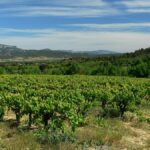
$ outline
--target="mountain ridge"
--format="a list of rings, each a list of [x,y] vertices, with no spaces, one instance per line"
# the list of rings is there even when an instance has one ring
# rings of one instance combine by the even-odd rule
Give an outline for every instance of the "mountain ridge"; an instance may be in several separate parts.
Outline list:
[[[28,58],[28,57],[32,58],[39,57],[56,58],[62,58],[79,57],[97,57],[102,56],[117,55],[120,53],[116,52],[115,52],[107,50],[102,50],[86,51],[82,51],[64,50],[54,50],[46,48],[44,49],[39,50],[29,49],[23,49],[19,48],[16,46],[1,44],[0,45],[0,59],[14,59],[19,57],[22,58]]]

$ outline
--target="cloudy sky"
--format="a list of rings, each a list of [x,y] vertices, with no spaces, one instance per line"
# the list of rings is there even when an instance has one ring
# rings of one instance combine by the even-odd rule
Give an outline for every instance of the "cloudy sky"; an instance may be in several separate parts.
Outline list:
[[[18,47],[31,49],[34,48],[39,49],[43,48],[75,50],[110,50],[122,52],[128,52],[133,51],[140,48],[150,47],[150,0],[0,0],[0,43],[6,44],[17,45]]]

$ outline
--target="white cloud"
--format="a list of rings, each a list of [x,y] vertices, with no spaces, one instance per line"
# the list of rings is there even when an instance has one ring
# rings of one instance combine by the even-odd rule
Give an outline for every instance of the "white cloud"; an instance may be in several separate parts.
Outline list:
[[[0,39],[1,43],[16,45],[23,48],[35,48],[39,49],[43,48],[60,49],[84,50],[88,50],[105,49],[123,52],[136,50],[137,49],[144,47],[149,47],[150,35],[146,33],[125,32],[112,32],[92,31],[85,31],[87,32],[81,31],[71,31],[73,32],[65,31],[61,31],[50,29],[43,30],[41,29],[37,29],[36,31],[34,30],[31,32],[40,32],[38,36],[33,36],[35,37],[29,36],[31,35],[25,37],[21,36],[3,36],[5,37],[0,36]],[[26,30],[31,31],[31,28]]]
[[[118,51],[129,51],[141,48],[142,47],[149,47],[150,36],[149,33],[135,32],[131,32],[132,29],[139,28],[150,28],[150,22],[140,23],[133,23],[99,24],[92,24],[92,21],[90,20],[91,24],[78,24],[68,25],[68,27],[59,27],[59,29],[55,29],[51,28],[47,29],[27,29],[5,28],[0,28],[0,42],[5,44],[16,45],[23,48],[35,48],[39,49],[41,48],[62,49],[85,50],[106,49]],[[52,16],[75,17],[96,17],[116,15],[123,13],[125,14],[127,10],[130,13],[150,13],[150,0],[122,0],[121,2],[117,2],[119,5],[119,7],[114,7],[107,2],[103,0],[51,0],[47,1],[31,0],[1,0],[0,4],[9,4],[13,3],[13,5],[9,5],[5,7],[0,9],[0,17],[11,16],[18,16],[22,17],[25,16],[29,17],[46,16]],[[120,10],[120,4],[126,6],[126,9]],[[69,31],[69,27],[75,27],[74,31]],[[88,30],[83,30],[84,27]],[[24,5],[25,3],[30,5]],[[42,5],[36,5],[38,4],[44,4]],[[15,5],[19,3],[20,5]],[[125,33],[124,28],[126,31]]]
[[[15,1],[9,0],[1,0],[0,3],[1,4],[8,4],[8,6],[7,6],[0,8],[0,16],[58,16],[77,17],[97,17],[102,16],[119,14],[119,10],[116,10],[118,9],[111,7],[109,3],[104,1],[105,0],[52,0],[48,1],[30,0],[24,0],[26,1],[20,0],[13,0]],[[9,5],[9,2],[12,4],[12,5]],[[16,5],[19,4],[21,5]]]
[[[137,28],[141,28],[145,27],[150,28],[150,22],[146,22],[144,23],[117,23],[103,24],[73,24],[72,26],[80,27],[84,27],[90,29],[97,30],[101,30],[105,29],[110,30],[108,29],[112,30],[110,29],[119,30],[129,29],[129,30]]]
[[[126,6],[127,7],[131,8],[144,7],[150,7],[150,1],[148,0],[126,0],[124,1],[118,2]]]
[[[150,13],[150,9],[143,9],[139,8],[137,9],[128,9],[127,11],[130,13]]]
[[[53,32],[57,32],[56,31],[55,29],[23,29],[9,28],[0,28],[0,32],[3,33],[26,33],[35,34],[33,33],[40,34],[48,34]]]
[[[5,8],[1,8],[0,11],[3,16],[57,16],[78,17],[96,17],[110,15],[122,14],[127,12],[130,13],[149,13],[150,11],[150,0],[125,0],[114,2],[110,2],[103,0],[42,0],[44,1],[38,0],[0,0],[0,5],[3,4],[9,4]],[[120,5],[124,5],[126,8],[121,9]],[[116,6],[114,5],[118,6],[120,7],[114,7]]]
[[[138,29],[145,28],[150,29],[150,22],[145,22],[141,23],[119,23],[101,24],[69,24],[59,26],[59,29],[60,31],[69,32],[69,28],[72,27],[70,28],[74,27],[73,28],[72,30],[80,32],[80,31],[83,32],[100,31],[108,31],[113,30],[115,32],[119,31],[117,30],[124,32],[134,30],[135,30],[137,33]],[[22,35],[27,34],[33,35],[37,35],[37,36],[42,34],[46,35],[47,34],[56,34],[54,33],[58,31],[58,29],[53,28],[35,29],[25,29],[7,28],[0,28],[0,32],[5,34],[14,33],[19,34],[17,33],[22,33]],[[65,27],[66,29],[63,28]]]
[[[31,16],[61,16],[78,17],[94,17],[110,15],[117,14],[117,11],[113,9],[108,9],[110,10],[106,9],[92,8],[75,8],[71,7],[73,8],[67,7],[46,7],[48,8],[42,7],[44,8],[34,8],[30,9],[26,12],[21,12],[20,15]]]
[[[56,4],[68,6],[81,6],[79,7],[84,6],[90,6],[91,7],[92,6],[97,7],[101,6],[100,7],[108,6],[108,3],[107,3],[102,0],[56,0],[52,3]]]
[[[105,8],[100,9],[99,7],[95,8],[91,7],[67,7],[45,6],[38,7],[32,6],[23,6],[25,7],[20,7],[16,8],[12,7],[13,8],[4,8],[0,9],[1,14],[3,14],[3,16],[37,16],[59,16],[76,17],[94,17],[110,15],[118,14],[119,13],[118,10],[110,8],[108,9],[104,7]]]
[[[122,0],[124,1],[115,2],[115,4],[120,5],[120,4],[125,6],[126,7],[126,11],[129,13],[150,13],[150,0]]]
[[[1,4],[10,4],[8,3],[15,4],[19,4],[17,3],[24,4],[33,5],[40,4],[51,5],[51,4],[63,6],[78,6],[83,7],[84,5],[84,7],[88,6],[93,7],[99,7],[106,6],[109,4],[107,3],[102,0],[43,0],[45,1],[37,0],[1,0],[0,3]]]

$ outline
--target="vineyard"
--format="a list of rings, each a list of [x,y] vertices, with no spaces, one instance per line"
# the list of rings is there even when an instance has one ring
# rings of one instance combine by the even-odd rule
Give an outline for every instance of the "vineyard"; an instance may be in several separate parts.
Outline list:
[[[149,106],[150,102],[150,79],[144,79],[121,77],[108,77],[100,76],[102,77],[92,76],[64,76],[32,75],[1,75],[0,80],[0,118],[1,122],[5,121],[7,113],[10,112],[15,115],[15,122],[19,129],[25,126],[29,129],[33,129],[37,137],[41,143],[50,140],[56,142],[60,140],[63,142],[67,139],[72,142],[74,141],[74,134],[79,128],[88,126],[88,117],[92,114],[96,118],[95,125],[98,125],[99,120],[111,118],[116,118],[121,121],[125,118],[127,112],[137,114],[140,121],[145,121],[148,125],[150,122],[150,118],[142,116],[140,109],[144,106]],[[48,137],[49,134],[54,135],[53,140]],[[42,135],[43,133],[47,133],[44,137],[44,141]]]

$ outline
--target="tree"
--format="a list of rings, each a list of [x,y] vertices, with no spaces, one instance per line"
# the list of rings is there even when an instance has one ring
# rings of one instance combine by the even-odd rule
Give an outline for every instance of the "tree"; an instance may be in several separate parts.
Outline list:
[[[145,63],[140,63],[142,64],[139,64],[135,66],[129,70],[129,74],[133,75],[131,76],[142,77],[148,77],[150,75],[150,71],[148,70],[150,70],[149,66]]]
[[[0,96],[0,120],[4,120],[3,119],[5,112],[5,99],[4,101],[3,97]]]
[[[134,103],[135,98],[134,93],[125,87],[124,88],[118,89],[118,90],[115,95],[114,100],[118,108],[119,108],[120,116],[123,117],[125,110],[126,112],[129,108],[131,104],[132,106]]]
[[[40,63],[39,68],[41,72],[41,73],[45,73],[48,68],[48,65],[46,64],[41,64]]]
[[[66,72],[67,75],[71,75],[79,73],[80,68],[79,67],[77,64],[73,63],[74,64],[71,64],[68,68]]]

